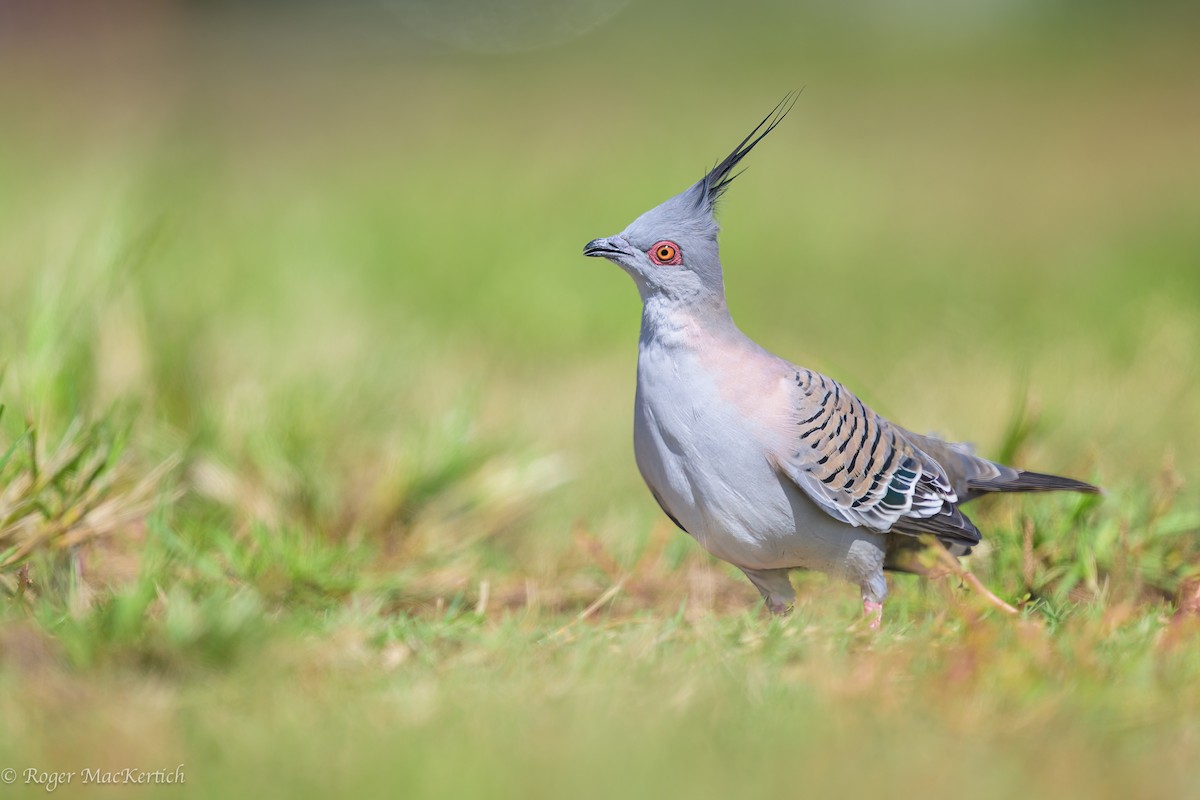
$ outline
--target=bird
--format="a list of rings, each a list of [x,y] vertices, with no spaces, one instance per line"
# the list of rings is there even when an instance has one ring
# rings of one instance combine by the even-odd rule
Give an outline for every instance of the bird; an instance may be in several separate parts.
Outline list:
[[[817,570],[857,584],[871,629],[879,626],[888,589],[885,571],[923,572],[916,554],[939,547],[955,558],[965,556],[981,541],[981,533],[961,509],[961,504],[987,493],[1062,491],[1100,493],[1099,487],[1075,479],[1014,468],[977,456],[972,446],[915,433],[882,417],[836,380],[771,353],[744,334],[733,321],[726,300],[715,210],[743,159],[781,122],[796,102],[796,93],[789,93],[732,151],[692,186],[642,214],[618,234],[588,241],[582,255],[612,261],[634,279],[642,302],[633,421],[635,462],[650,492],[668,518],[715,557],[736,566],[758,590],[771,614],[787,615],[795,601],[791,570]]]

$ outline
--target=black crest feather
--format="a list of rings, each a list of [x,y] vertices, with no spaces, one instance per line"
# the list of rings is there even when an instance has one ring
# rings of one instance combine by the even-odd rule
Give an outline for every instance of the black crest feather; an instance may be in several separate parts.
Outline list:
[[[794,105],[801,91],[789,92],[777,105],[750,133],[737,147],[708,173],[701,182],[703,189],[702,200],[711,209],[736,177],[742,173],[731,174],[733,170],[744,157],[785,118]]]

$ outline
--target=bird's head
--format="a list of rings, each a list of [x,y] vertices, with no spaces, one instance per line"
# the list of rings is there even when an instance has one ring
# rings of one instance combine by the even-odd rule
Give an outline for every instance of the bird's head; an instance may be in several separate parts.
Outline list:
[[[699,181],[686,190],[644,213],[617,235],[593,240],[584,247],[583,255],[607,258],[621,267],[633,277],[643,297],[662,294],[683,298],[723,293],[723,281],[717,242],[719,227],[714,216],[717,201],[737,175],[732,170],[786,115],[794,104],[796,95],[789,93],[757,127],[727,156]]]

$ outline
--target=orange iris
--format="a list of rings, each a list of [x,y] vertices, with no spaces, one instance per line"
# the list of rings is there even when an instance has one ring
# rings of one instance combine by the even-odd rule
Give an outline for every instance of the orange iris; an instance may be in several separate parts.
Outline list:
[[[681,258],[678,246],[674,243],[669,241],[661,241],[656,244],[648,251],[651,258],[656,264],[663,265],[676,265],[681,263]]]

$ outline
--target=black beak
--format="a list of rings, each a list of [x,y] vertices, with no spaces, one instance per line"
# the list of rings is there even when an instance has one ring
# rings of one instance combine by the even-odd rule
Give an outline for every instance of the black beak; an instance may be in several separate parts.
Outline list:
[[[608,238],[599,238],[591,241],[586,244],[583,249],[583,255],[590,257],[603,257],[607,258],[611,256],[624,255],[626,251],[618,247]]]

